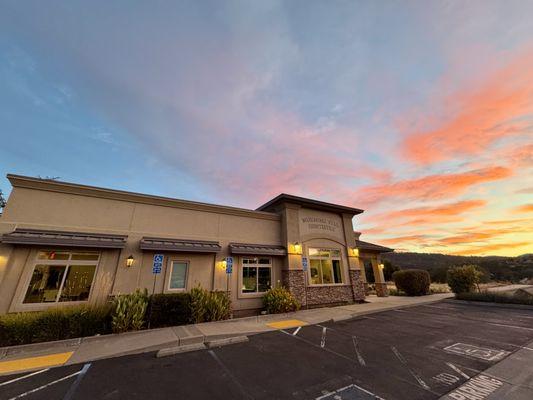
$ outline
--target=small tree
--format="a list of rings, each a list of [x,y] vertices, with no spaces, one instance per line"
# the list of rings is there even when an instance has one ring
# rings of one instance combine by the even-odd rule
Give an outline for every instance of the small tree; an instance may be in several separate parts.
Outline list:
[[[0,188],[0,209],[3,209],[6,205],[7,203],[4,197],[2,190]]]
[[[472,292],[479,283],[483,274],[476,265],[465,265],[458,267],[454,267],[448,270],[447,275],[447,282],[451,289],[455,293],[465,293]]]
[[[424,270],[412,269],[404,270],[397,271],[393,273],[393,279],[396,286],[398,290],[405,292],[409,296],[417,296],[426,295],[429,293],[430,281],[430,276],[428,272]]]
[[[391,281],[393,273],[400,270],[401,269],[397,266],[393,265],[389,260],[384,260],[383,262],[384,266],[383,271],[385,281]]]

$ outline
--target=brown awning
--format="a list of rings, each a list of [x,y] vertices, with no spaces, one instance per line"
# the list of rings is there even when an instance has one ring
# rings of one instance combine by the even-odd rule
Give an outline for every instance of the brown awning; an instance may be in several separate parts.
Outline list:
[[[140,242],[140,250],[165,251],[186,252],[215,253],[220,251],[221,247],[218,242],[214,241],[189,240],[181,239],[159,238],[151,237],[143,237]]]
[[[229,246],[231,254],[252,255],[264,255],[279,256],[283,256],[287,254],[285,247],[277,245],[245,244],[247,243],[230,243]]]
[[[127,235],[120,235],[93,233],[87,233],[30,229],[16,228],[13,232],[1,235],[1,242],[6,244],[27,245],[53,246],[70,247],[110,248],[120,249],[125,247]]]
[[[381,253],[392,252],[395,250],[393,249],[375,244],[372,243],[359,240],[356,240],[356,248],[365,251],[377,252]]]

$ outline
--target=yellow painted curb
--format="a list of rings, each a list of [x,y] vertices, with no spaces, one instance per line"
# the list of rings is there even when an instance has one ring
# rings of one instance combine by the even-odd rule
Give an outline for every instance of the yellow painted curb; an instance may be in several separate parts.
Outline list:
[[[64,364],[72,356],[73,352],[67,352],[63,353],[59,353],[41,356],[12,360],[0,362],[0,373],[11,373],[20,371],[55,366]]]
[[[277,321],[265,324],[268,326],[277,329],[285,329],[302,326],[309,325],[305,322],[300,320],[294,319],[290,319],[292,320],[287,320]]]

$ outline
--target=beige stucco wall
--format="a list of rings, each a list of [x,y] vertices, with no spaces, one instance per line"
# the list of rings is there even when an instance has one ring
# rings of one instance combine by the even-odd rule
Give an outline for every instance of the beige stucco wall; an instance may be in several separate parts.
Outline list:
[[[157,277],[155,289],[157,294],[167,291],[169,262],[173,259],[189,261],[187,289],[199,284],[207,289],[227,290],[227,277],[225,271],[216,265],[228,255],[228,243],[235,242],[281,245],[281,218],[276,214],[236,211],[223,207],[210,211],[194,209],[194,205],[183,208],[179,206],[163,206],[84,195],[32,189],[23,187],[14,187],[0,221],[0,233],[12,232],[15,227],[70,231],[119,234],[128,235],[126,247],[121,250],[103,250],[89,301],[93,303],[106,299],[110,294],[126,293],[144,287],[152,291],[154,282],[151,267],[154,252],[140,252],[139,242],[143,236],[219,241],[223,251],[217,254],[165,253],[164,271]],[[36,253],[40,248],[0,244],[0,313],[46,308],[51,305],[23,305],[22,301],[35,264]],[[239,277],[240,257],[235,257],[235,267],[229,283],[235,310],[261,307],[261,298],[240,295]],[[285,257],[273,257],[273,282],[279,279],[280,271],[285,262]],[[130,254],[135,258],[134,265],[128,269],[125,265],[126,259]]]

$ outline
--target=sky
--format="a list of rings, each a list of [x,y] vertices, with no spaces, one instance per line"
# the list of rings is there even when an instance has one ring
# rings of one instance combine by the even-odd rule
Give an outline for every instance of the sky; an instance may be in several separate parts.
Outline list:
[[[363,232],[361,239],[392,247],[400,251],[435,252],[464,255],[516,255],[533,252],[533,10],[533,0],[431,1],[267,1],[22,1],[0,0],[0,189],[10,194],[6,173],[58,178],[65,181],[253,209],[282,192],[365,209],[364,213],[354,218],[354,229]]]

